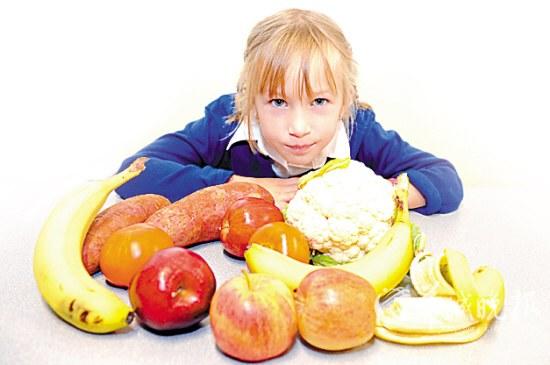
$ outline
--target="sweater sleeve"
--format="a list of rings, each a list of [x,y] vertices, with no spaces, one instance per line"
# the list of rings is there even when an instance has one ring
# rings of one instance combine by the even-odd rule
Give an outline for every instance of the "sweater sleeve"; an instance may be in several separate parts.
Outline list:
[[[225,96],[212,103],[206,108],[204,117],[188,124],[183,130],[164,135],[123,161],[119,171],[125,168],[138,157],[144,156],[149,158],[142,173],[120,187],[116,191],[123,199],[140,194],[151,193],[163,195],[173,202],[202,188],[223,183],[227,181],[233,173],[231,170],[224,169],[217,167],[222,159],[228,141],[227,137],[235,126],[225,123],[225,117],[231,113],[230,105],[233,99],[229,96]]]
[[[373,112],[368,110],[365,117],[370,120],[364,125],[366,129],[359,147],[358,157],[378,174],[386,178],[394,177],[405,171],[411,182],[420,192],[426,200],[426,205],[414,210],[426,215],[437,213],[448,213],[457,209],[463,198],[463,188],[462,183],[454,166],[448,161],[418,149],[403,140],[397,132],[384,130],[380,124],[375,121]]]

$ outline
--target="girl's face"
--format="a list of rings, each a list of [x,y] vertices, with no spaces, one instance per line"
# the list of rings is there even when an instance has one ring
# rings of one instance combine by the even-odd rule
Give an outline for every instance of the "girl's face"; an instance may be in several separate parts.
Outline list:
[[[270,96],[268,92],[255,96],[255,102],[256,116],[265,144],[274,150],[290,164],[309,167],[314,159],[320,155],[322,151],[331,141],[336,133],[342,110],[343,97],[331,91],[327,82],[320,77],[310,79],[312,92],[310,97],[305,93],[300,97],[293,82],[296,78],[289,77],[290,80],[285,80],[286,87],[285,91],[286,97],[283,97],[282,93]]]

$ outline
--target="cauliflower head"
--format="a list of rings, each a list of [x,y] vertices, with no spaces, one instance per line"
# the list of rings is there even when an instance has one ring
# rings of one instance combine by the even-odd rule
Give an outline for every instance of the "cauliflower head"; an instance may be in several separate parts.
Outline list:
[[[392,183],[377,175],[370,169],[360,162],[352,160],[348,167],[331,170],[318,177],[312,179],[300,189],[289,203],[285,215],[286,221],[300,230],[308,239],[311,248],[329,256],[339,263],[344,263],[356,260],[375,247],[382,237],[391,227],[396,206],[395,199],[395,191]]]

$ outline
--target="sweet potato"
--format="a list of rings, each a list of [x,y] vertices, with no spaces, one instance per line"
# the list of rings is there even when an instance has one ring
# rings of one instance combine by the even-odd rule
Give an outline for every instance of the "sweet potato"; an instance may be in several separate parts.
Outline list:
[[[160,195],[152,194],[141,194],[116,203],[108,208],[102,211],[96,216],[89,229],[82,248],[82,260],[87,271],[92,274],[99,270],[99,260],[101,249],[111,234],[120,229],[136,223],[141,223],[158,210],[169,205],[170,201],[166,198]]]
[[[177,246],[185,247],[195,243],[219,239],[223,216],[230,205],[235,201],[244,197],[257,197],[273,202],[273,198],[267,190],[256,184],[244,182],[232,182],[201,189],[156,212],[147,219],[146,223],[152,224],[168,233]]]

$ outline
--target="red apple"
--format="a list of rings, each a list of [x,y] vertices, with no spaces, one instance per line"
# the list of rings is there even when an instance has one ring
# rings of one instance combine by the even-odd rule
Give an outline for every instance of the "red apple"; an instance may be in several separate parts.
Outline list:
[[[169,330],[186,328],[201,321],[208,313],[210,303],[216,288],[216,282],[215,277],[210,267],[202,257],[193,251],[180,247],[171,247],[157,252],[142,268],[132,280],[129,291],[130,302],[141,322],[148,327],[157,330]]]
[[[299,332],[302,338],[311,345],[324,350],[335,351],[349,349],[364,344],[373,337],[375,325],[375,304],[376,294],[374,289],[368,281],[354,274],[335,268],[327,268],[310,272],[301,282],[296,293],[296,306]]]
[[[246,197],[235,201],[227,210],[222,221],[220,239],[226,251],[235,256],[240,258],[244,257],[244,252],[248,247],[250,236],[260,227],[268,223],[275,222],[283,222],[284,218],[280,210],[273,203],[260,198]]]
[[[237,359],[245,361],[260,361],[275,357],[282,354],[290,348],[294,342],[297,334],[297,327],[295,307],[292,293],[282,281],[264,274],[242,272],[243,275],[235,277],[226,282],[216,292],[212,300],[210,311],[210,320],[213,333],[218,348],[226,354]]]

